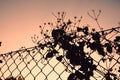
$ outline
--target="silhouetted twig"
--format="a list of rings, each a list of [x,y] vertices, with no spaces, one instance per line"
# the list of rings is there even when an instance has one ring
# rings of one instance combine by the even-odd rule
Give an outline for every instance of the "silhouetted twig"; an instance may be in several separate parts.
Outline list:
[[[18,70],[19,71],[21,76],[17,77],[18,80],[24,80],[27,76],[28,75],[32,75],[32,77],[36,80],[36,79],[40,74],[44,75],[44,79],[48,79],[48,78],[52,72],[55,72],[59,77],[56,79],[62,79],[61,76],[66,70],[69,73],[68,80],[89,80],[92,78],[96,80],[102,79],[109,80],[118,80],[120,77],[120,68],[119,64],[120,64],[119,58],[120,52],[120,35],[116,35],[120,33],[120,27],[117,27],[105,30],[101,28],[100,23],[99,25],[98,19],[101,13],[100,9],[98,14],[93,10],[92,9],[93,17],[92,15],[88,13],[89,16],[96,21],[97,24],[100,29],[99,31],[94,29],[90,30],[91,29],[87,26],[83,26],[83,27],[79,25],[82,19],[82,17],[80,18],[74,17],[74,20],[68,19],[69,20],[65,21],[66,12],[58,12],[57,15],[53,13],[53,17],[54,15],[56,19],[56,26],[55,24],[53,28],[53,23],[50,22],[46,23],[45,22],[43,26],[40,26],[41,32],[40,32],[43,37],[44,38],[39,40],[39,36],[35,35],[31,37],[32,41],[37,45],[35,47],[27,48],[23,47],[19,50],[4,54],[0,54],[0,64],[4,64],[1,67],[0,65],[1,71],[5,64],[6,65],[8,70],[12,75],[12,72],[9,67],[13,64],[15,64],[16,68],[12,71],[14,72],[14,70]],[[56,70],[56,67],[61,63],[66,69],[59,74]],[[49,67],[53,69],[47,74],[45,74],[44,69],[46,65],[51,66]],[[16,80],[16,78],[12,77],[5,79],[4,74],[5,74],[7,70],[5,72],[0,71],[3,75],[0,76],[1,77],[6,80]],[[30,71],[23,79],[22,74],[22,73],[26,68]],[[34,68],[39,68],[39,73],[33,76],[33,72]],[[54,57],[58,62],[53,66],[50,62]],[[24,68],[21,70],[18,68],[21,63],[25,64]],[[14,62],[9,66],[8,65],[7,63],[10,59]],[[46,25],[47,26],[51,26],[50,30],[45,30]],[[34,64],[34,67],[30,69],[29,66],[31,63]],[[17,65],[16,61],[21,61]],[[115,56],[117,54],[118,58]],[[115,62],[114,63],[114,64],[111,63]],[[98,57],[95,56],[97,55]],[[42,66],[40,65],[43,64]],[[100,76],[95,76],[98,75]]]

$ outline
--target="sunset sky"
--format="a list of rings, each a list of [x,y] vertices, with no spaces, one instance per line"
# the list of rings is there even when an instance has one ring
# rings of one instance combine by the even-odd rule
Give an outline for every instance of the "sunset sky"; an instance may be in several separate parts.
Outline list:
[[[83,16],[82,25],[86,25],[88,24],[92,26],[94,26],[94,28],[98,28],[97,27],[94,20],[91,19],[87,14],[87,12],[89,12],[93,9],[97,12],[98,10],[102,10],[102,12],[100,16],[99,22],[104,29],[106,29],[119,26],[118,25],[118,22],[120,22],[120,0],[0,0],[0,41],[2,42],[2,46],[0,48],[0,53],[4,53],[12,51],[17,50],[23,46],[28,47],[30,47],[34,45],[32,42],[31,37],[32,36],[35,34],[39,35],[39,30],[40,32],[39,25],[41,25],[45,22],[53,22],[55,21],[55,17],[51,14],[53,13],[57,13],[59,10],[60,12],[64,11],[67,13],[66,18],[74,19],[72,18],[75,16],[79,17]]]

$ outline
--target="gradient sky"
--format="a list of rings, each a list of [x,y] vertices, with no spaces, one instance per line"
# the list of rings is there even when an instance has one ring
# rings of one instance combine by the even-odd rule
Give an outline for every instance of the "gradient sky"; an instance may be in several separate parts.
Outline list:
[[[4,53],[8,52],[13,51],[22,47],[22,46],[29,47],[35,45],[32,43],[31,36],[33,36],[35,34],[39,35],[39,30],[40,32],[39,26],[45,22],[52,22],[56,19],[55,18],[52,14],[52,12],[55,13],[63,11],[67,12],[67,16],[65,17],[73,19],[74,16],[80,17],[83,16],[82,24],[84,25],[88,24],[95,27],[96,29],[96,25],[95,22],[89,16],[88,18],[87,12],[89,12],[93,9],[97,11],[102,9],[102,13],[100,17],[99,21],[102,27],[105,29],[118,26],[118,22],[120,22],[120,0],[0,0],[0,41],[2,41],[2,45],[0,48],[0,53]]]

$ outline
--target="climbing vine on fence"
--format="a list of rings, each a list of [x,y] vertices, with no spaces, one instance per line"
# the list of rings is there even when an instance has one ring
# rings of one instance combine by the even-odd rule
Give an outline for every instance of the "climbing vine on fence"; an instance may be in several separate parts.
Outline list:
[[[110,29],[106,30],[103,30],[98,22],[98,18],[100,15],[101,11],[100,10],[97,16],[94,10],[91,11],[95,14],[92,16],[88,13],[89,16],[95,20],[98,25],[98,28],[99,26],[100,30],[91,29],[90,31],[89,26],[81,26],[77,24],[80,24],[82,17],[79,19],[76,17],[75,16],[73,21],[69,19],[70,20],[64,21],[64,19],[66,14],[65,12],[61,13],[59,11],[56,17],[53,13],[57,20],[55,27],[49,31],[50,30],[47,30],[43,32],[43,27],[41,26],[40,25],[41,33],[45,39],[44,43],[37,43],[38,45],[41,49],[48,48],[48,51],[45,57],[45,60],[49,60],[48,59],[53,57],[56,56],[56,59],[61,62],[66,63],[67,63],[67,66],[71,68],[71,73],[68,78],[68,80],[81,80],[85,79],[86,80],[90,80],[90,77],[93,77],[94,73],[94,71],[98,69],[97,67],[98,66],[93,63],[94,59],[91,56],[92,53],[97,54],[103,57],[101,60],[102,60],[104,64],[109,58],[110,63],[113,59],[112,58],[114,53],[120,55],[120,36],[115,36],[113,40],[110,40],[107,36],[111,33],[113,32],[120,33],[119,29],[120,27]],[[112,73],[112,70],[110,66],[104,76],[105,79],[108,80],[113,80],[111,79],[117,80],[118,76],[117,74]],[[48,22],[50,23],[45,23],[44,26],[49,25],[51,25],[53,28],[53,23]],[[60,49],[64,50],[63,54],[60,54],[62,53],[57,51]],[[118,70],[118,74],[120,71],[120,70]],[[88,50],[88,52],[85,51]],[[48,34],[49,33],[51,34]]]
[[[102,79],[109,80],[116,80],[120,79],[120,35],[119,37],[120,31],[120,27],[116,27],[109,29],[104,30],[100,25],[98,19],[100,15],[101,11],[102,10],[100,10],[97,15],[96,13],[93,9],[92,11],[93,15],[92,16],[89,12],[88,14],[91,18],[95,20],[100,30],[97,30],[88,26],[80,26],[80,25],[82,18],[82,17],[79,18],[75,16],[74,19],[75,20],[67,19],[69,20],[65,20],[66,12],[58,12],[56,16],[53,12],[53,14],[56,18],[56,20],[55,24],[54,24],[50,22],[46,23],[45,22],[43,26],[40,26],[40,33],[43,39],[41,39],[39,40],[38,36],[34,35],[32,38],[32,41],[38,46],[35,46],[35,49],[40,50],[46,51],[46,54],[42,55],[43,59],[45,59],[41,62],[44,64],[44,60],[45,61],[49,62],[53,57],[57,58],[55,59],[64,65],[66,68],[66,72],[68,72],[70,73],[67,79],[68,80],[89,80],[92,78],[91,77],[97,80],[99,77],[99,75],[97,79],[95,72],[97,72],[101,75],[103,76]],[[30,50],[26,48],[24,50],[30,53]],[[97,55],[101,58],[97,61],[96,57],[97,59],[96,55]],[[101,61],[103,64],[106,63],[106,65],[101,65]],[[0,60],[1,65],[3,61],[4,60]],[[5,53],[0,56],[4,57]],[[12,52],[8,54],[10,55],[13,53]],[[117,55],[118,58],[114,57]],[[21,57],[21,54],[18,55]],[[109,62],[109,66],[107,65]],[[44,28],[47,27],[47,29]],[[110,65],[113,64],[112,66]]]

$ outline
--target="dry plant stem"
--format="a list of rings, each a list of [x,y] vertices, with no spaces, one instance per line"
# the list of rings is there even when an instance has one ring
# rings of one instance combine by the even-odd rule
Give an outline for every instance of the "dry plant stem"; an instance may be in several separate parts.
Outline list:
[[[101,10],[99,10],[99,12],[97,16],[96,15],[95,11],[93,10],[92,9],[93,16],[89,14],[89,11],[88,14],[94,21],[95,19],[95,21],[97,24],[100,30],[102,31],[103,29],[100,25],[98,21],[98,19],[101,13]]]
[[[98,19],[95,20],[100,30],[103,31],[103,29],[100,25],[98,21]]]

